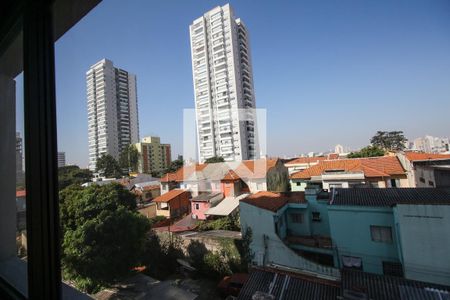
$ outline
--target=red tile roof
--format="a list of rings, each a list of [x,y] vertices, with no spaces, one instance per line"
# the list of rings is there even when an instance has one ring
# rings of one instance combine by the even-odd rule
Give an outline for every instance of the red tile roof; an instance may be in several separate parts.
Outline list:
[[[234,170],[230,169],[228,173],[222,178],[225,180],[236,180],[240,178],[250,178],[254,179],[265,178],[268,171],[272,168],[276,166],[278,159],[260,159],[258,160],[245,160],[240,163]],[[184,181],[197,172],[200,172],[208,166],[208,164],[199,164],[194,166],[185,166],[179,169],[175,172],[166,174],[161,177],[161,182],[172,182],[170,181],[180,182]]]
[[[320,157],[299,157],[290,161],[286,162],[286,165],[305,164],[316,163],[327,159],[327,158],[322,156]]]
[[[158,185],[152,185],[148,186],[144,186],[143,188],[143,192],[144,191],[159,190],[160,188],[160,186]]]
[[[246,198],[240,201],[254,206],[274,212],[278,211],[281,208],[288,203],[307,203],[304,192],[293,192],[283,193],[264,191],[263,191],[253,194]]]
[[[450,154],[436,154],[432,153],[414,152],[405,152],[405,154],[406,158],[410,161],[418,161],[427,160],[446,159],[450,159]]]
[[[167,173],[161,177],[161,182],[172,182],[170,181],[182,182],[196,172],[203,170],[207,165],[208,164],[197,164],[195,165],[183,166],[176,171],[172,173]]]
[[[365,177],[388,177],[394,175],[404,175],[405,172],[397,157],[387,156],[381,157],[349,159],[335,160],[325,160],[320,162],[320,163],[309,168],[292,174],[290,179],[309,179],[313,176],[321,176],[325,171],[338,170],[342,170],[346,172],[363,172]]]
[[[25,197],[26,197],[26,190],[17,190],[16,193],[16,198]]]
[[[152,201],[157,202],[169,202],[179,196],[185,193],[189,194],[191,194],[187,191],[176,189],[174,189],[160,196],[159,196]]]

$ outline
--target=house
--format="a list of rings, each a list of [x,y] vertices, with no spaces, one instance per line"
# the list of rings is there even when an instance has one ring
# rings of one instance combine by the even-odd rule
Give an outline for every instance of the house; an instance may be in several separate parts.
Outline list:
[[[345,268],[350,256],[354,267],[356,261],[359,269],[373,273],[403,276],[410,279],[442,284],[450,284],[450,257],[447,252],[450,246],[450,194],[442,189],[414,188],[405,188],[401,189],[337,189],[335,195],[330,198],[329,213],[331,235],[341,257],[340,265]]]
[[[190,192],[178,189],[174,189],[154,199],[153,202],[156,203],[156,216],[163,216],[169,218],[177,218],[189,213],[190,211],[190,200],[191,196]]]
[[[339,188],[364,187],[409,187],[407,176],[398,158],[394,156],[384,156],[382,157],[363,158],[330,160],[323,160],[311,167],[295,173],[291,174],[290,178],[291,188],[292,191],[303,191],[308,183],[316,183],[324,189]]]
[[[330,192],[308,187],[305,192],[281,193],[260,192],[250,196],[240,202],[240,207],[242,234],[250,227],[253,233],[251,248],[255,255],[253,263],[259,266],[286,267],[315,273],[334,278],[341,278],[341,269],[356,269],[371,273],[403,277],[408,279],[447,285],[450,281],[450,256],[446,254],[450,246],[450,194],[444,189],[412,188],[390,188],[334,189]]]
[[[317,273],[324,277],[335,280],[341,277],[339,269],[334,267],[334,260],[333,251],[329,244],[329,229],[325,211],[328,199],[320,200],[320,204],[311,202],[318,202],[314,196],[307,200],[305,192],[276,193],[272,192],[258,192],[240,201],[239,205],[242,234],[244,236],[250,227],[252,234],[251,250],[254,254],[253,263],[258,266],[269,267],[286,267],[311,273]],[[289,244],[285,242],[292,237],[302,237],[308,240],[303,248],[299,242]],[[323,237],[324,242],[316,246],[309,243],[314,239],[313,235]],[[309,208],[310,204],[314,208]]]
[[[138,204],[147,203],[151,201],[155,198],[159,196],[160,196],[160,186],[159,184],[155,184],[155,182],[143,182],[145,183],[140,183],[134,184],[130,191],[136,195],[136,197]]]
[[[190,191],[194,197],[198,195],[202,192],[221,192],[226,196],[237,196],[242,193],[264,191],[273,188],[277,188],[277,183],[284,180],[288,181],[288,177],[287,169],[279,159],[260,159],[256,160],[247,160],[239,162],[216,163],[189,165],[184,166],[175,172],[165,174],[161,179],[161,194],[175,188],[185,189]]]
[[[327,159],[327,157],[323,156],[317,156],[313,157],[299,157],[288,161],[284,164],[286,168],[288,168],[289,175],[296,172],[309,168],[319,163],[319,162]]]
[[[403,153],[398,153],[398,157],[404,169],[406,170],[409,186],[414,187],[441,187],[450,188],[450,154],[441,154],[417,152],[408,151]]]
[[[215,192],[207,193],[205,192],[195,197],[191,198],[191,206],[192,218],[201,220],[205,220],[206,218],[205,213],[209,208],[213,207],[219,203],[220,203],[223,198],[223,194],[220,192]]]

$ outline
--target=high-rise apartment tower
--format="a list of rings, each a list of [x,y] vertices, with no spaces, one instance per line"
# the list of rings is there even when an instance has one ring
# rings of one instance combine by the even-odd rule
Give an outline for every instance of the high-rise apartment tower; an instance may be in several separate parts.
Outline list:
[[[190,34],[196,116],[199,158],[200,163],[213,156],[221,156],[227,161],[235,161],[258,158],[259,153],[258,146],[255,137],[255,100],[249,40],[248,32],[243,22],[235,17],[229,4],[212,9],[196,20],[190,26]]]
[[[87,86],[88,121],[89,143],[89,169],[95,170],[97,159],[103,154],[108,154],[118,159],[121,152],[131,144],[139,141],[139,131],[137,99],[136,76],[122,69],[114,67],[112,61],[104,59],[90,67],[86,74]]]

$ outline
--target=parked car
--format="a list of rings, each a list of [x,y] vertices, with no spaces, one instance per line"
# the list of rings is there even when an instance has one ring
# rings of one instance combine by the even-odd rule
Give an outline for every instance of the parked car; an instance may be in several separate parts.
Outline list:
[[[226,296],[230,295],[234,296],[238,296],[239,293],[241,289],[249,277],[249,274],[245,273],[237,273],[230,276],[228,276],[224,277],[218,285],[218,289],[220,293]]]

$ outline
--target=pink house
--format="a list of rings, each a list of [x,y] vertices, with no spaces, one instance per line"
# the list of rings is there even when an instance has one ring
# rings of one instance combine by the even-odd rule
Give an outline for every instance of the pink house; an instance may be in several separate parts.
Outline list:
[[[213,192],[211,193],[202,193],[198,195],[198,196],[191,199],[191,206],[192,218],[201,220],[205,220],[206,219],[205,212],[206,211],[210,208],[215,206],[219,203],[220,203],[223,198],[223,194],[220,192]]]

